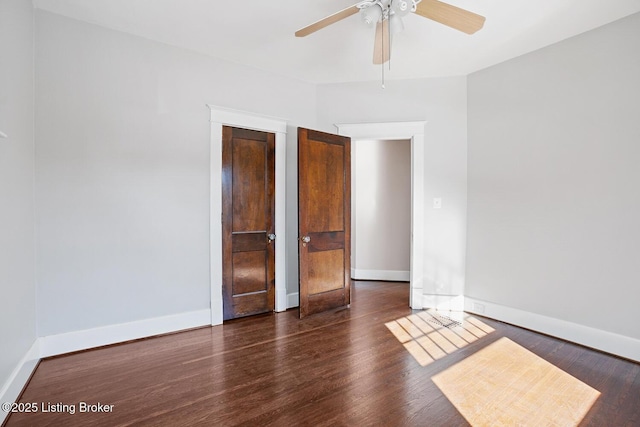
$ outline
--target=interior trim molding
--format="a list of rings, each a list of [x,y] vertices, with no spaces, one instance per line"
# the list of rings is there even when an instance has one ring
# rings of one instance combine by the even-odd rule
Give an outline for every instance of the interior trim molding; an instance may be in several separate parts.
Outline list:
[[[222,127],[226,125],[265,132],[275,133],[275,231],[277,237],[275,245],[275,312],[287,310],[286,275],[286,200],[285,196],[286,188],[286,146],[287,120],[208,104],[211,113],[210,172],[210,265],[211,325],[223,324],[222,274],[222,226],[221,222],[222,204]]]
[[[417,134],[424,134],[426,121],[409,121],[405,122],[389,122],[367,123],[356,123],[336,124],[334,125],[338,130],[341,135],[349,136],[356,139],[408,139]]]
[[[47,336],[40,338],[40,357],[42,358],[114,344],[121,343],[132,340],[170,333],[193,328],[210,325],[211,315],[210,309],[195,311],[112,325],[65,333]]]
[[[549,335],[635,361],[640,363],[640,340],[610,332],[575,323],[489,302],[476,299],[466,296],[465,301],[465,311],[483,316]]]
[[[410,121],[406,122],[394,122],[335,124],[339,135],[348,136],[354,139],[411,139],[411,237],[410,260],[410,307],[414,309],[423,309],[423,302],[421,297],[424,286],[424,244],[425,240],[424,229],[425,205],[424,185],[425,151],[424,137],[426,121]],[[356,206],[352,202],[352,209]]]
[[[299,307],[299,294],[300,293],[296,292],[295,293],[291,293],[287,295],[287,309]]]
[[[466,297],[463,295],[452,295],[430,294],[423,294],[422,297],[423,309],[433,309],[445,311],[465,311],[465,305]]]
[[[391,281],[395,281],[406,282],[410,281],[410,271],[392,270],[371,270],[357,269],[351,268],[351,278],[357,280],[370,280]]]
[[[40,340],[36,339],[30,348],[18,363],[0,390],[0,403],[8,402],[12,403],[17,401],[18,397],[29,380],[37,365],[40,359]],[[6,411],[0,410],[0,426],[9,414]]]
[[[211,111],[211,119],[229,126],[243,126],[247,129],[276,133],[287,133],[287,120],[275,117],[254,113],[213,105],[208,103],[207,106]]]

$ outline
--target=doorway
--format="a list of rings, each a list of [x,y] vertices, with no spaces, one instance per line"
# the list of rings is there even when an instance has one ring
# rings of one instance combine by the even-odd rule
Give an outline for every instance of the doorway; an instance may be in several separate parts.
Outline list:
[[[208,105],[211,112],[210,193],[210,287],[211,325],[218,325],[223,323],[223,272],[222,187],[222,161],[223,127],[230,126],[275,134],[275,226],[274,230],[275,238],[275,311],[285,311],[287,299],[286,290],[286,260],[285,253],[286,231],[285,214],[286,210],[285,197],[286,145],[287,125],[286,121],[281,119],[249,113],[212,105]]]
[[[422,121],[412,122],[363,123],[347,124],[335,124],[339,135],[350,136],[352,140],[373,139],[383,139],[390,140],[409,139],[411,143],[411,232],[410,255],[410,289],[409,306],[414,309],[423,309],[424,259],[424,217],[425,211],[424,188],[424,175],[425,155],[424,134],[426,122]]]
[[[276,238],[275,297],[275,311],[285,311],[287,307],[285,234],[286,230],[285,214],[286,210],[285,196],[286,184],[286,148],[287,122],[282,119],[244,112],[208,104],[211,111],[210,194],[210,280],[211,325],[220,325],[223,321],[222,280],[222,228],[221,224],[222,204],[222,188],[220,184],[222,169],[222,129],[224,125],[275,133],[276,137],[276,207],[275,230]],[[338,135],[350,136],[354,139],[411,139],[411,200],[410,298],[409,305],[415,309],[423,309],[424,253],[424,171],[425,157],[424,134],[426,122],[422,121],[408,122],[337,124]],[[297,293],[290,296],[297,300]],[[297,256],[297,250],[289,255]]]
[[[269,312],[274,310],[275,274],[275,250],[274,246],[275,234],[275,193],[275,134],[225,126],[223,130],[222,164],[223,172],[222,180],[223,278],[223,314],[224,320]]]
[[[352,224],[351,228],[352,248],[351,278],[357,280],[391,281],[410,282],[411,184],[411,141],[407,139],[403,140],[366,140],[352,140]]]

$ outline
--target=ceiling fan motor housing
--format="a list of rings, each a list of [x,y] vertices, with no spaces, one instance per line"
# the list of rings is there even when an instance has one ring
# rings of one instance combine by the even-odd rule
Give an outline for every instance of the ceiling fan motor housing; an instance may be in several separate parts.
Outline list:
[[[401,16],[405,16],[411,12],[416,10],[417,4],[415,0],[392,0],[391,5],[391,9],[393,13]]]

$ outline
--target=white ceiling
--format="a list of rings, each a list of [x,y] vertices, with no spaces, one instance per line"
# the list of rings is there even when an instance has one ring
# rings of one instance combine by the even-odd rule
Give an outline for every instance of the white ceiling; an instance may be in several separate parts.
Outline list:
[[[353,4],[356,0],[133,0],[34,0],[35,7],[56,13],[250,66],[314,83],[327,83],[380,80],[381,68],[372,64],[374,29],[364,26],[359,16],[355,15],[304,38],[293,37],[296,30]],[[486,17],[485,28],[470,36],[413,14],[404,19],[405,31],[394,38],[390,70],[385,70],[386,77],[393,79],[464,75],[540,48],[640,11],[640,0],[449,0],[451,4],[470,10]]]

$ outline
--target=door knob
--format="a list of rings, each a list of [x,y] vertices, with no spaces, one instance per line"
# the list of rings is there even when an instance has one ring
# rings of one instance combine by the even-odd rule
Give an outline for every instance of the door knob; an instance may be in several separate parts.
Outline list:
[[[276,235],[274,234],[268,234],[268,237],[267,235],[269,242],[270,242],[276,239]]]
[[[300,240],[304,243],[309,243],[311,239],[310,238],[309,236],[303,236]]]

